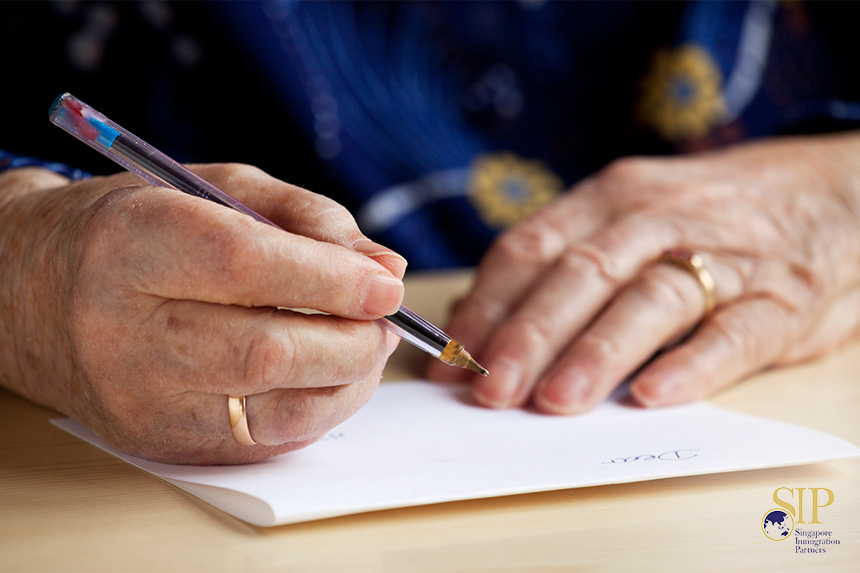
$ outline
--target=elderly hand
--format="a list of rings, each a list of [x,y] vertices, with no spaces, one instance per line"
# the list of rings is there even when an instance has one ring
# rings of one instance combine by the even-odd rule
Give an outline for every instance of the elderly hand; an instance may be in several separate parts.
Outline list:
[[[667,405],[704,397],[758,370],[821,356],[857,334],[860,323],[860,136],[852,134],[765,141],[686,157],[620,160],[581,184],[552,205],[500,237],[480,264],[472,290],[457,304],[447,332],[462,342],[490,372],[489,379],[474,379],[473,394],[478,403],[494,408],[532,404],[543,413],[568,414],[589,410],[609,395],[622,381],[632,377],[631,393],[644,406]],[[693,273],[657,261],[668,249],[685,249],[699,255],[715,281],[715,310],[705,317],[705,292]],[[429,377],[447,381],[459,374],[431,364]]]
[[[251,167],[235,165],[196,166],[195,170],[288,231],[270,227],[230,209],[171,190],[146,186],[130,173],[72,183],[39,168],[11,170],[0,177],[0,265],[4,269],[0,295],[0,379],[6,387],[78,419],[115,446],[144,458],[175,463],[246,463],[307,445],[353,414],[375,391],[385,362],[399,341],[372,320],[397,311],[403,297],[403,258],[363,237],[346,210],[325,198],[274,179]],[[247,396],[248,422],[257,446],[239,446],[231,433],[226,396]],[[316,315],[286,309],[317,309]]]

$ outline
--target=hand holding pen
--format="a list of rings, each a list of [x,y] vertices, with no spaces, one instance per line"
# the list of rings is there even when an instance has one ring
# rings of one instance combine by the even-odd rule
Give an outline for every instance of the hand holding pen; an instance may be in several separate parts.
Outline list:
[[[309,444],[360,408],[373,394],[385,362],[399,340],[373,320],[398,312],[402,294],[403,259],[364,238],[347,212],[328,199],[277,180],[251,167],[235,165],[195,166],[195,172],[214,185],[231,191],[281,228],[263,224],[232,209],[165,188],[148,186],[129,173],[69,183],[49,177],[15,220],[29,221],[25,229],[47,229],[42,242],[18,257],[34,276],[20,285],[6,283],[23,305],[36,309],[25,316],[41,318],[14,325],[25,339],[32,341],[34,361],[20,361],[11,376],[28,382],[16,390],[83,422],[115,446],[145,458],[184,463],[232,463],[253,461]],[[231,413],[246,421],[255,447],[240,446],[231,430]],[[246,418],[228,407],[228,397],[245,397]],[[276,308],[316,308],[325,314],[305,314]]]
[[[52,106],[50,116],[51,122],[69,133],[151,184],[171,188],[199,198],[205,199],[245,214],[258,221],[274,227],[279,226],[211,183],[157,150],[69,93],[59,95]],[[427,320],[401,305],[397,311],[386,316],[380,321],[383,326],[417,347],[447,364],[464,368],[485,376],[489,373],[474,360],[464,347]]]

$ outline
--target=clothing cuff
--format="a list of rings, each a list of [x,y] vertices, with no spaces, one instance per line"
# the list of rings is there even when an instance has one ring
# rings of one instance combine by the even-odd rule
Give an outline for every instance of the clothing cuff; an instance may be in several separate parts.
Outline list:
[[[91,174],[80,169],[72,167],[62,163],[43,160],[38,158],[23,156],[0,150],[0,172],[10,169],[25,167],[37,167],[44,168],[62,175],[72,180],[85,179],[91,177]]]

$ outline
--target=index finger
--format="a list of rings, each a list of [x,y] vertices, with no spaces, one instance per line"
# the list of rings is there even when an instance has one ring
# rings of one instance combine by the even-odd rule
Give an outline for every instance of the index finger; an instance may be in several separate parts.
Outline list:
[[[360,231],[354,218],[347,209],[330,198],[295,185],[276,179],[258,168],[242,164],[194,165],[193,170],[209,181],[232,195],[282,228],[295,234],[350,248],[374,259],[401,278],[407,264],[405,258],[394,251],[371,241]]]
[[[86,252],[84,268],[122,270],[90,277],[92,288],[102,288],[106,283],[161,297],[246,306],[265,306],[313,309],[353,319],[374,319],[396,312],[402,302],[403,286],[400,280],[379,263],[348,248],[291,233],[257,221],[233,210],[168,189],[149,187],[136,187],[112,192],[97,203],[87,227],[92,239]]]

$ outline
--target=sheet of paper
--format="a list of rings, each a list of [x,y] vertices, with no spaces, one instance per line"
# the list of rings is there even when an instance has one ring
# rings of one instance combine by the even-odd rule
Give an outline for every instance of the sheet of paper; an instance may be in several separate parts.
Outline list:
[[[721,409],[702,402],[676,407],[648,410],[632,406],[621,394],[586,415],[568,417],[546,416],[522,410],[494,411],[470,405],[465,387],[414,381],[382,384],[368,405],[322,440],[305,449],[252,465],[196,467],[154,463],[116,451],[72,420],[55,420],[56,425],[183,489],[230,514],[255,525],[271,526],[389,508],[588,486],[810,463],[860,455],[860,447],[823,432]]]

